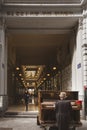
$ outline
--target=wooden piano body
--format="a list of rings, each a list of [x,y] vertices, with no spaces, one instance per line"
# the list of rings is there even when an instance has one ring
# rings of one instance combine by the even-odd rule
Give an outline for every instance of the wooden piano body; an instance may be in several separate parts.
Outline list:
[[[40,125],[47,124],[55,124],[56,122],[55,113],[56,115],[55,110],[55,105],[54,107],[55,102],[59,99],[59,93],[61,92],[49,90],[41,90],[43,91],[39,91],[38,94],[38,98],[39,112],[37,120],[39,121],[37,121]],[[81,101],[79,104],[78,99],[78,92],[76,91],[66,91],[68,96],[69,100],[71,100],[71,102],[73,110],[73,118],[74,124],[79,125],[81,125],[80,118],[80,111],[82,108],[82,106]]]

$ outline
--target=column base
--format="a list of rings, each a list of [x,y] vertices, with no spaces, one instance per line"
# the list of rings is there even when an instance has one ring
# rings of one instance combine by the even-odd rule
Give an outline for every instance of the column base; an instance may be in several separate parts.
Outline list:
[[[2,116],[7,109],[8,107],[8,96],[6,95],[0,95],[0,116]]]

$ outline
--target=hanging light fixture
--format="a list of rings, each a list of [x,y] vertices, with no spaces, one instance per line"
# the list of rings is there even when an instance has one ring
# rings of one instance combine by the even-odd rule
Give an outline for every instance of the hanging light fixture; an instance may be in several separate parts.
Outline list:
[[[53,69],[54,70],[58,69],[54,66]]]
[[[21,68],[17,67],[16,66],[16,70],[19,70]]]

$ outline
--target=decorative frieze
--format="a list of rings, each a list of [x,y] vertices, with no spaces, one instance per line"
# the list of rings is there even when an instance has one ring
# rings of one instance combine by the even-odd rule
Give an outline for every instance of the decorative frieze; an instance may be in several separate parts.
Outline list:
[[[82,56],[83,70],[83,86],[87,86],[87,11],[85,11],[87,10],[83,11],[83,27],[82,40],[83,41],[82,44]]]
[[[83,86],[87,86],[87,44],[84,44],[82,47],[82,57],[83,69]]]
[[[41,16],[39,17],[44,16],[49,16],[58,17],[56,16],[63,17],[82,17],[82,15],[81,14],[77,14],[76,12],[76,14],[71,11],[27,11],[29,12],[25,11],[24,12],[22,11],[6,11],[8,12],[4,12],[3,15],[5,17],[23,17],[36,16]]]
[[[66,0],[61,0],[63,1],[59,0],[4,0],[4,3],[28,3],[26,4],[31,3],[41,3],[39,4],[44,3],[51,3],[49,4],[53,3],[58,4],[56,3],[61,4],[67,4],[65,3],[69,4],[73,4],[78,3],[78,4],[82,1],[80,0],[72,0],[74,1]]]
[[[80,18],[79,21],[79,31],[81,29],[82,31],[83,27],[83,18]]]

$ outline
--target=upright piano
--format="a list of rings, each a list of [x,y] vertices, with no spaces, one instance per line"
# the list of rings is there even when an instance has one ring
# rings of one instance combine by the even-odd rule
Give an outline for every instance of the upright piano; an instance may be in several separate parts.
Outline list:
[[[41,125],[51,124],[51,125],[56,123],[55,103],[58,99],[59,101],[59,95],[60,91],[46,90],[42,90],[38,91],[38,101],[39,111],[37,119],[37,123]],[[73,120],[72,124],[76,126],[80,126],[81,125],[80,116],[80,111],[82,108],[82,101],[80,100],[78,100],[78,91],[66,91],[68,98],[68,100],[70,100],[73,110],[73,115],[72,113],[73,117],[72,116]]]

